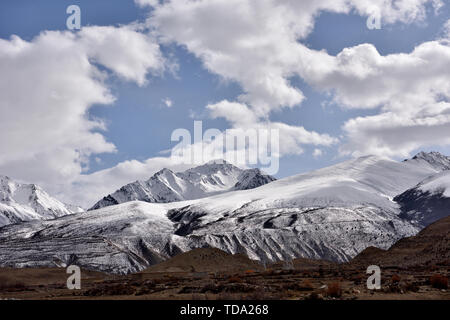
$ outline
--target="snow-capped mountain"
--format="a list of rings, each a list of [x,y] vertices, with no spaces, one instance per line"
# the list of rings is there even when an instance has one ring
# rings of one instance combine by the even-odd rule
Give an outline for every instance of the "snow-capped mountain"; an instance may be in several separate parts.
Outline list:
[[[4,176],[0,176],[0,226],[32,220],[43,220],[52,219],[66,215],[84,211],[80,208],[66,205],[47,194],[42,188],[34,184],[24,184],[16,182],[8,177]]]
[[[406,191],[394,199],[401,205],[401,217],[407,219],[417,222],[422,226],[426,226],[440,219],[450,215],[450,171],[444,171],[428,178],[421,182],[416,186]]]
[[[362,157],[312,172],[278,180],[251,190],[241,190],[223,193],[200,199],[167,203],[128,202],[77,215],[72,215],[49,221],[37,221],[4,227],[0,233],[0,265],[17,267],[62,265],[73,261],[86,268],[117,273],[135,272],[182,252],[201,247],[214,247],[230,253],[244,253],[252,259],[274,261],[300,257],[347,261],[369,246],[386,249],[401,238],[416,234],[421,229],[418,225],[402,218],[399,205],[391,199],[443,170],[440,164],[414,159],[401,163],[375,157]],[[181,178],[166,172],[168,177]]]
[[[254,169],[244,170],[238,178],[238,182],[234,186],[233,190],[246,190],[253,189],[271,182],[277,180],[270,175],[264,174],[260,169],[256,168]]]
[[[153,203],[165,203],[203,198],[212,195],[234,190],[241,190],[255,188],[275,180],[275,178],[265,174],[258,169],[250,169],[244,170],[224,161],[212,161],[200,166],[181,172],[175,173],[168,169],[164,169],[158,172],[146,181],[138,181],[125,185],[115,192],[105,197],[94,205],[90,210],[94,210],[108,206],[126,202],[138,200]]]
[[[415,163],[429,164],[439,171],[441,171],[450,170],[450,157],[444,155],[438,152],[430,152],[428,153],[424,152],[420,152],[415,156],[411,159],[407,160],[405,160],[406,162]]]

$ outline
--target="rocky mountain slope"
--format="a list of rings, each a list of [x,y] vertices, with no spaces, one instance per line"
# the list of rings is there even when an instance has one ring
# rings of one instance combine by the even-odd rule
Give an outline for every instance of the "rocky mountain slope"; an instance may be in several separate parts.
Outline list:
[[[128,202],[77,215],[68,216],[50,221],[38,221],[0,228],[0,266],[26,267],[64,265],[68,263],[75,263],[86,268],[116,273],[126,273],[139,271],[176,255],[196,248],[213,247],[232,254],[245,253],[250,259],[273,262],[295,258],[319,258],[340,262],[348,261],[369,246],[387,249],[399,239],[417,234],[420,230],[420,226],[400,217],[400,208],[393,198],[441,171],[443,167],[434,161],[424,161],[422,157],[401,163],[376,157],[364,157],[344,162],[334,166],[275,181],[252,190],[242,190],[223,193],[200,199],[167,203]],[[190,174],[198,177],[198,171]]]
[[[393,199],[401,205],[401,217],[412,221],[424,227],[446,216],[450,215],[450,171],[444,171],[444,172],[434,175],[421,182],[416,186],[408,190]]]
[[[368,248],[358,255],[351,263],[362,264],[368,265],[373,264],[381,266],[396,266],[401,267],[442,265],[446,266],[450,265],[450,215],[433,223],[414,236],[400,240],[387,250],[382,250],[374,248]]]
[[[94,205],[90,210],[99,209],[108,206],[135,200],[143,201],[153,203],[166,203],[178,201],[198,199],[225,192],[236,190],[243,190],[255,188],[275,180],[275,178],[265,174],[258,169],[250,169],[244,170],[237,167],[224,161],[213,161],[206,164],[181,172],[175,173],[168,169],[164,169],[158,172],[149,179],[145,181],[137,181],[124,186],[115,192],[105,197]]]
[[[444,155],[438,152],[421,152],[414,156],[413,158],[405,160],[405,162],[426,165],[428,164],[439,171],[443,171],[450,170],[450,157]]]
[[[43,189],[36,185],[32,184],[24,184],[16,182],[8,177],[4,176],[0,176],[0,226],[32,220],[46,220],[84,211],[80,208],[66,205],[47,194]]]

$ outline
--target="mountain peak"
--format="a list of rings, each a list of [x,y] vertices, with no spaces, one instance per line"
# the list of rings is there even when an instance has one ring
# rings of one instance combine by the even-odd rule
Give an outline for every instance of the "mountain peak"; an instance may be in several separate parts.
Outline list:
[[[168,174],[173,174],[175,173],[171,170],[167,168],[164,168],[154,174],[154,176],[158,176]]]
[[[444,155],[439,152],[435,151],[427,152],[421,151],[412,158],[414,159],[418,159],[418,158],[422,159],[439,158],[448,158],[448,157]]]
[[[275,180],[276,179],[261,172],[259,169],[241,169],[221,159],[216,159],[199,166],[180,172],[175,173],[169,169],[165,168],[159,171],[148,180],[144,182],[139,181],[126,185],[115,192],[105,197],[94,205],[90,210],[94,210],[121,203],[136,200],[154,203],[163,203],[197,199],[229,191],[249,189],[255,188]]]
[[[440,171],[446,170],[450,170],[450,157],[444,155],[439,152],[433,151],[431,152],[421,152],[414,156],[411,160],[406,160],[409,161],[413,160],[416,161],[424,161],[431,165],[435,168]]]
[[[211,165],[218,164],[222,164],[226,165],[227,164],[231,164],[223,159],[213,159],[215,160],[211,160],[205,163],[204,165]]]
[[[6,176],[0,175],[0,227],[7,224],[33,220],[46,220],[71,214],[75,212],[80,212],[80,208],[66,205],[49,195],[46,191],[36,184],[19,183]]]

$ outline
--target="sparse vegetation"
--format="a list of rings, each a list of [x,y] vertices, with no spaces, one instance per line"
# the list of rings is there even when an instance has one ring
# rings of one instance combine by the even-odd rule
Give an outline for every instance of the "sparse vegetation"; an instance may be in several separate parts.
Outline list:
[[[401,281],[401,277],[397,274],[393,274],[395,275],[392,275],[391,279],[391,283],[393,284],[397,284]]]
[[[228,283],[242,283],[243,281],[242,279],[237,276],[232,276],[228,278]]]
[[[430,283],[433,288],[442,289],[448,289],[448,278],[442,275],[438,274],[435,274],[430,277]]]
[[[342,291],[341,284],[338,282],[334,282],[329,285],[326,291],[327,296],[335,298],[338,298],[342,296]]]

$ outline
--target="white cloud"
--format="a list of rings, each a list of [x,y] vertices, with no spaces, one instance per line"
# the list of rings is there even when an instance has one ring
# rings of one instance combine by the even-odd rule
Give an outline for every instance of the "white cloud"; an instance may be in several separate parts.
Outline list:
[[[105,129],[105,125],[99,120],[90,119],[88,115],[89,108],[95,104],[112,104],[114,98],[105,83],[108,73],[99,70],[96,64],[102,65],[124,79],[134,81],[140,85],[144,85],[146,74],[162,72],[164,63],[158,46],[151,38],[128,27],[87,27],[76,33],[55,31],[42,33],[30,42],[13,35],[10,40],[0,39],[0,126],[2,130],[0,137],[0,172],[19,179],[39,183],[53,192],[75,180],[85,170],[89,155],[115,151],[115,146],[107,142],[100,132]]]
[[[446,38],[450,40],[450,18],[445,24],[443,27],[443,34],[444,38]]]
[[[234,126],[244,126],[258,122],[258,118],[256,116],[248,106],[242,103],[232,102],[226,100],[213,104],[209,104],[206,108],[210,111],[210,116],[213,118],[224,118],[228,121]]]
[[[322,156],[323,155],[323,151],[320,149],[314,149],[313,153],[313,157],[316,158],[318,158]]]
[[[450,43],[444,40],[426,42],[419,45],[410,53],[381,56],[372,45],[365,44],[345,49],[335,57],[326,57],[327,69],[323,71],[307,73],[303,75],[315,87],[334,92],[336,102],[348,108],[357,108],[374,109],[378,111],[377,115],[350,119],[343,127],[348,139],[347,143],[341,148],[342,153],[357,156],[367,154],[374,154],[394,157],[407,156],[414,150],[431,145],[449,145],[448,132],[449,125],[450,73]]]
[[[292,154],[301,154],[303,151],[302,145],[314,145],[331,146],[339,141],[327,134],[320,134],[316,132],[307,131],[304,127],[290,125],[280,122],[265,121],[258,119],[249,107],[242,103],[230,102],[225,100],[218,103],[208,105],[207,108],[210,112],[212,118],[224,117],[229,122],[234,130],[259,129],[275,129],[279,130],[280,140],[280,156]]]
[[[78,36],[79,42],[85,49],[88,57],[113,71],[125,80],[137,82],[141,86],[146,83],[146,77],[148,73],[159,74],[164,70],[164,61],[157,42],[142,33],[134,31],[132,26],[123,26],[119,28],[99,26],[91,26],[81,30]]]
[[[362,16],[370,16],[376,8],[382,19],[382,26],[397,22],[409,23],[425,20],[428,5],[432,5],[437,11],[443,6],[443,2],[426,0],[377,1],[359,0],[280,1],[270,0],[253,1],[229,0],[171,0],[156,4],[149,21],[164,41],[175,42],[184,46],[202,60],[207,69],[225,78],[240,83],[245,93],[240,97],[238,102],[212,108],[212,115],[224,117],[236,126],[269,120],[270,112],[300,104],[304,98],[303,93],[290,82],[291,77],[299,76],[316,89],[333,93],[335,102],[346,108],[369,109],[381,110],[380,117],[385,116],[383,126],[392,125],[392,129],[405,130],[415,127],[422,114],[434,120],[444,118],[446,112],[439,103],[449,98],[449,46],[445,41],[431,41],[419,45],[410,53],[382,56],[372,44],[363,44],[342,50],[337,56],[308,48],[300,42],[313,30],[315,18],[323,11],[342,13],[356,12]],[[355,155],[374,153],[394,154],[411,152],[414,147],[427,145],[429,139],[417,137],[416,143],[405,143],[399,152],[400,134],[375,136],[376,130],[371,130],[371,139],[367,139],[368,126],[374,126],[378,118],[368,118],[350,120],[343,128],[348,140],[341,152]],[[447,144],[446,133],[443,128],[434,143]],[[412,127],[399,126],[394,117],[404,117]],[[434,125],[427,125],[422,131],[437,129]],[[385,115],[395,115],[392,120]]]
[[[163,98],[163,102],[166,107],[171,108],[173,104],[173,101],[169,98],[165,98],[164,100]]]
[[[149,6],[154,6],[158,4],[159,2],[159,0],[135,0],[135,2],[138,6],[142,7]]]
[[[184,46],[202,60],[207,69],[227,79],[234,80],[241,84],[245,93],[240,97],[240,101],[249,104],[254,110],[257,116],[267,116],[269,112],[286,106],[292,107],[301,103],[304,98],[302,91],[291,84],[289,79],[298,74],[297,65],[302,63],[304,50],[298,40],[304,39],[312,30],[316,16],[323,11],[342,13],[349,13],[352,9],[364,16],[369,16],[375,6],[379,9],[384,23],[421,21],[425,16],[427,3],[433,3],[438,8],[441,1],[419,0],[403,0],[399,1],[379,0],[375,1],[361,0],[331,0],[297,1],[287,0],[283,1],[267,0],[254,1],[248,0],[170,0],[161,4],[149,3],[155,7],[148,21],[166,41],[174,41]],[[304,65],[306,69],[312,66]]]
[[[400,113],[389,111],[373,116],[361,117],[349,120],[344,126],[344,130],[348,137],[348,141],[341,148],[342,153],[357,156],[368,154],[384,155],[390,157],[408,157],[412,151],[428,146],[434,146],[438,145],[443,146],[450,144],[450,103],[441,102],[429,107],[429,110],[436,109],[440,109],[440,112],[436,112],[428,113],[425,107],[418,112],[411,111],[411,112]]]

